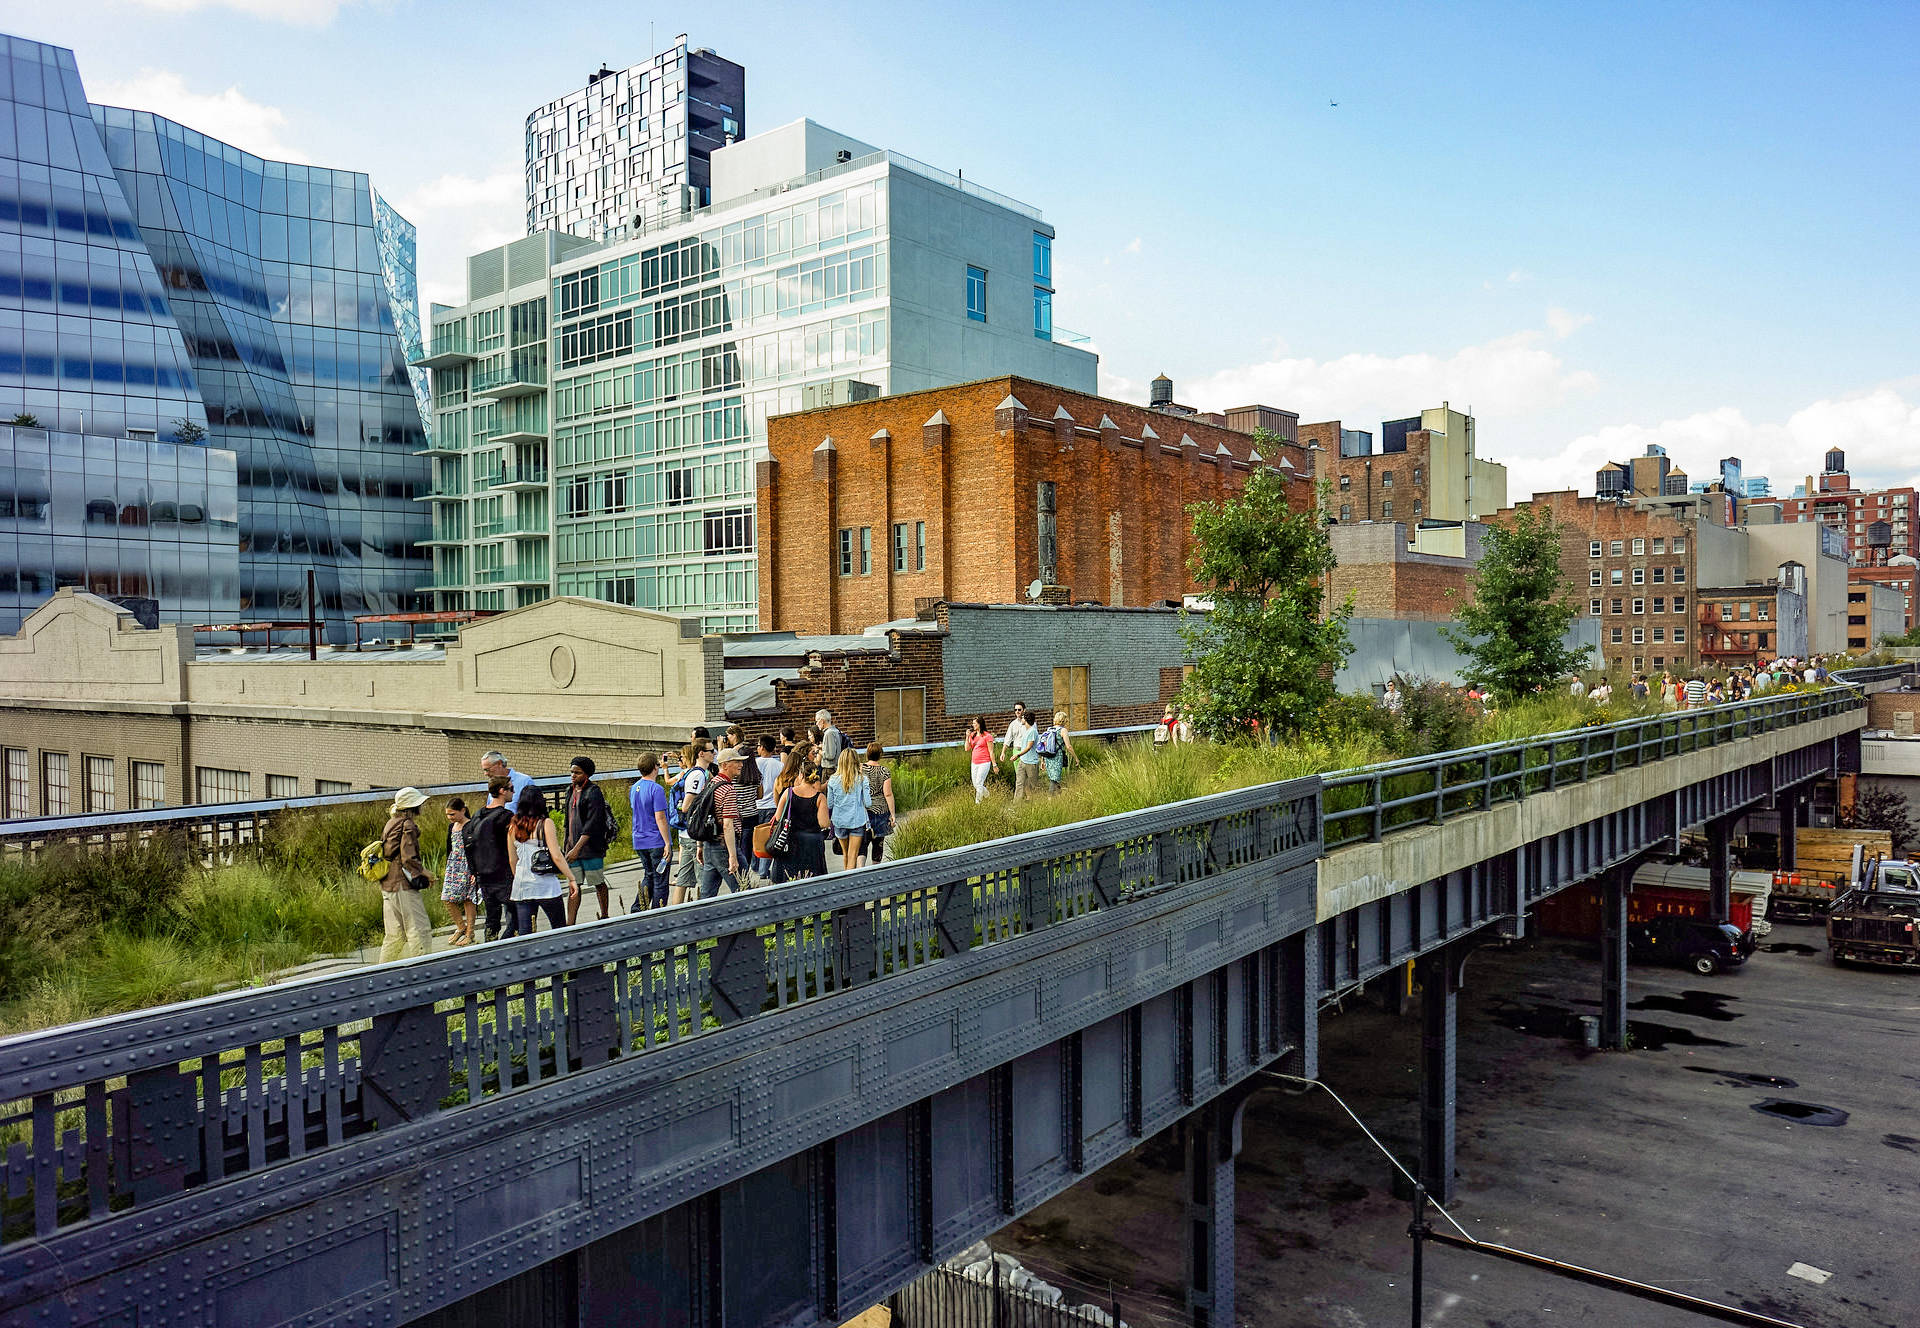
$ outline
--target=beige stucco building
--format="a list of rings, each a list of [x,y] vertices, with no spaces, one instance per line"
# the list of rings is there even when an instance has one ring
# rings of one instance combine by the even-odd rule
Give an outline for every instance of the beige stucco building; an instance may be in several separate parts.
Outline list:
[[[722,643],[700,634],[699,621],[567,596],[467,624],[452,643],[364,651],[324,649],[311,661],[304,647],[196,647],[190,627],[171,625],[146,630],[125,610],[104,598],[64,589],[29,616],[16,636],[0,638],[0,756],[4,757],[3,815],[17,817],[336,792],[477,778],[480,754],[498,746],[517,769],[538,775],[563,773],[572,754],[590,753],[603,769],[630,768],[642,751],[683,743],[691,727],[724,715]]]

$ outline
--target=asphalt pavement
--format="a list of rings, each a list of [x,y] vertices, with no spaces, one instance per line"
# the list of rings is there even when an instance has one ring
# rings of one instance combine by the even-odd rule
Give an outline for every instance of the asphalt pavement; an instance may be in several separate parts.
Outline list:
[[[1460,1001],[1457,1219],[1472,1235],[1817,1328],[1908,1328],[1920,1320],[1920,974],[1831,966],[1819,927],[1781,925],[1744,970],[1707,979],[1679,969],[1635,965],[1629,972],[1635,1051],[1588,1053],[1576,1046],[1577,1018],[1598,1008],[1597,949],[1540,940],[1478,951],[1468,963]],[[1409,1203],[1394,1194],[1389,1166],[1325,1094],[1271,1086],[1248,1103],[1238,1177],[1236,1249],[1241,1323],[1355,1328],[1411,1322]],[[1129,1324],[1183,1323],[1178,1155],[1163,1138],[1105,1169],[992,1239],[1043,1277],[1103,1306],[1112,1283]],[[1592,1325],[1687,1328],[1707,1319],[1477,1255],[1428,1246],[1423,1323],[1451,1328]],[[1321,1076],[1409,1166],[1417,1153],[1419,1018],[1354,1003],[1322,1018]]]

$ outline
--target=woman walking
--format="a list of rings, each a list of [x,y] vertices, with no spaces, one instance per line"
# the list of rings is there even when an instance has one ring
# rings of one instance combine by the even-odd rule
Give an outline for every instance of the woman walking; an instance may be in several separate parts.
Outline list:
[[[449,842],[441,897],[454,921],[454,933],[450,946],[464,946],[473,943],[479,890],[467,861],[464,832],[470,818],[464,799],[455,796],[446,806],[445,813],[449,826]]]
[[[890,768],[883,763],[884,748],[877,741],[866,748],[866,763],[861,769],[868,786],[870,806],[868,826],[868,852],[871,862],[876,865],[881,862],[886,838],[893,833],[897,816]]]
[[[380,962],[426,954],[430,947],[431,929],[422,893],[430,883],[422,864],[417,812],[428,799],[418,788],[406,787],[395,794],[381,839],[381,854],[388,866],[380,885],[382,891],[384,936]]]
[[[840,753],[836,771],[828,781],[826,791],[832,834],[838,842],[843,870],[851,870],[860,864],[872,804],[867,782],[862,773],[860,760],[851,746],[846,746]]]
[[[830,816],[824,783],[810,746],[804,745],[797,749],[796,773],[787,793],[792,818],[791,843],[785,874],[789,878],[826,875],[825,845]]]
[[[1061,791],[1064,768],[1069,759],[1078,760],[1067,729],[1068,715],[1063,711],[1055,711],[1053,718],[1053,725],[1039,740],[1041,759],[1049,784],[1050,796],[1057,796]]]
[[[972,785],[974,790],[976,805],[984,800],[993,761],[994,738],[981,718],[977,716],[969,720],[963,743],[970,756]]]
[[[577,901],[580,893],[561,845],[559,833],[548,816],[546,802],[540,790],[530,785],[524,789],[515,805],[515,814],[509,835],[515,854],[515,873],[512,893],[515,915],[515,935],[529,935],[535,931],[537,912],[545,912],[551,929],[566,926],[567,900]]]

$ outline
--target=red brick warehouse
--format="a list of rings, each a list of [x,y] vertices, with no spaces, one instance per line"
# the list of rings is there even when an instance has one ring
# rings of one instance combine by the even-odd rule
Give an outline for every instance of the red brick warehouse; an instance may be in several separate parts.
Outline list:
[[[1175,600],[1195,589],[1188,570],[1191,503],[1218,500],[1238,491],[1255,465],[1267,464],[1301,477],[1300,502],[1312,503],[1308,452],[1293,444],[1269,443],[1264,456],[1247,433],[1011,376],[777,417],[768,421],[769,458],[758,467],[759,618],[762,630],[836,634],[913,616],[917,602],[1022,603],[1033,583],[1065,588],[1073,601],[1133,606]]]

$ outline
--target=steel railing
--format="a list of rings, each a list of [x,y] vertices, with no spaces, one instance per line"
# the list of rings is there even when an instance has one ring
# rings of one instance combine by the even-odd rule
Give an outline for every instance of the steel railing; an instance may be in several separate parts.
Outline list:
[[[1789,692],[1693,710],[1668,712],[1516,740],[1382,763],[1324,777],[1326,811],[1322,842],[1327,850],[1380,839],[1396,831],[1431,825],[1625,769],[1863,707],[1866,699],[1860,685],[1901,676],[1909,666],[1896,664],[1848,670],[1819,690]]]
[[[1252,788],[871,867],[331,976],[314,977],[0,1039],[0,1141],[7,1153],[0,1193],[0,1250],[339,1146],[366,1132],[456,1111],[629,1057],[648,1055],[761,1015],[938,966],[977,949],[1013,942],[1057,924],[1254,868],[1276,872],[1310,862],[1318,852],[1319,782],[1310,778]]]

